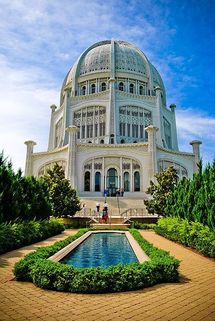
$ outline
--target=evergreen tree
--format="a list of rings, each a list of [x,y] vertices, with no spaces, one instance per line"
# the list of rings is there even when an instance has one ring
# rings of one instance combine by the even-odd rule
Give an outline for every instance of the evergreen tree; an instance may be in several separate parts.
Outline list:
[[[169,196],[166,203],[165,212],[166,216],[177,216],[183,218],[185,218],[189,221],[199,222],[205,225],[208,225],[211,229],[215,229],[215,160],[212,165],[208,164],[203,170],[202,162],[199,163],[199,171],[193,175],[193,180],[182,179],[177,185],[173,191]]]
[[[20,169],[16,174],[12,167],[12,163],[7,161],[4,157],[2,152],[0,155],[0,222],[13,222],[17,220],[21,220],[42,219],[48,218],[51,214],[51,208],[49,202],[49,193],[47,187],[45,183],[33,177],[23,177]]]
[[[150,194],[154,197],[150,200],[145,200],[144,202],[149,213],[156,213],[161,215],[165,215],[165,211],[164,211],[167,205],[167,200],[177,183],[178,179],[177,173],[175,169],[172,167],[170,167],[155,175],[157,181],[156,185],[154,182],[150,181],[150,185],[146,192],[148,194]]]
[[[54,169],[49,169],[44,177],[44,181],[47,183],[50,195],[50,200],[52,205],[53,215],[57,217],[65,217],[69,215],[73,215],[80,210],[80,202],[76,194],[76,190],[72,189],[69,182],[65,177],[64,172],[61,166],[56,163],[53,168]]]

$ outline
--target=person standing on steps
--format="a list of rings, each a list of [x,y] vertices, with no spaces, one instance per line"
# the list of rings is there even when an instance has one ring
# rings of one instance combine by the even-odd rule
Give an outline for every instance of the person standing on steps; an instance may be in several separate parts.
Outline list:
[[[100,210],[100,203],[98,202],[97,201],[96,206],[97,212],[101,211]]]
[[[104,208],[105,212],[108,212],[108,203],[106,201],[104,204]]]

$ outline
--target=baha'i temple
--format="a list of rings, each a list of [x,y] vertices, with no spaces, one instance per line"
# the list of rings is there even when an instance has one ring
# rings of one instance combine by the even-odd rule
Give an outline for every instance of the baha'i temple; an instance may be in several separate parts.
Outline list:
[[[65,77],[61,90],[59,106],[51,105],[51,114],[48,150],[44,152],[33,153],[34,141],[26,141],[27,149],[25,175],[39,176],[44,174],[47,169],[57,162],[64,168],[66,177],[70,180],[72,187],[77,189],[79,195],[101,195],[106,188],[111,196],[115,195],[117,188],[123,188],[128,196],[130,192],[140,193],[146,190],[155,173],[170,166],[174,166],[178,173],[179,177],[191,177],[196,170],[199,159],[199,147],[200,141],[191,141],[193,153],[182,152],[178,150],[175,114],[175,105],[166,106],[166,96],[165,89],[161,76],[142,51],[133,45],[124,41],[106,40],[92,45],[81,55]]]

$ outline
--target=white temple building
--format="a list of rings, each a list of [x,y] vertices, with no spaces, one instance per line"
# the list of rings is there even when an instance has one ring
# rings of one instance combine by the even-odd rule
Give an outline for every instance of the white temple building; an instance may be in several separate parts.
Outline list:
[[[81,55],[65,77],[61,91],[60,106],[52,105],[48,148],[46,152],[33,153],[34,141],[26,141],[27,149],[25,175],[39,176],[44,174],[47,169],[57,162],[63,166],[66,176],[77,191],[79,195],[102,195],[105,189],[109,191],[109,195],[115,195],[117,188],[123,188],[126,194],[145,192],[156,172],[173,165],[177,170],[179,177],[191,177],[196,170],[199,159],[199,149],[200,141],[190,142],[194,150],[190,153],[178,151],[175,112],[176,105],[166,106],[166,97],[165,88],[161,76],[142,51],[133,45],[124,41],[106,40],[94,44]]]

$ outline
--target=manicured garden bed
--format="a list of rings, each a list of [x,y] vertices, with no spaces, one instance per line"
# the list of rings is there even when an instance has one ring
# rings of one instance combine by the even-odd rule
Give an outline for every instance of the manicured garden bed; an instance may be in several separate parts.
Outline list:
[[[140,289],[146,287],[152,286],[159,283],[168,282],[178,282],[178,273],[179,261],[173,257],[167,252],[156,248],[151,244],[142,238],[139,232],[134,229],[129,230],[133,236],[147,255],[150,257],[150,261],[142,263],[135,263],[124,265],[111,266],[105,269],[99,267],[95,268],[75,268],[61,263],[48,260],[49,257],[88,231],[88,229],[80,229],[77,234],[62,241],[56,242],[53,246],[42,247],[31,253],[14,265],[14,273],[17,280],[26,281],[31,281],[37,286],[41,288],[61,291],[85,293],[93,293],[116,292]]]
[[[184,245],[195,249],[206,256],[214,258],[215,256],[215,232],[209,229],[209,227],[202,224],[198,222],[188,222],[188,220],[175,217],[170,217],[168,218],[164,218],[160,219],[154,229],[156,233],[157,233],[171,240],[175,241]]]
[[[60,223],[57,219],[50,219],[52,220],[29,221],[24,222],[20,223],[15,223],[11,224],[5,223],[0,224],[0,254],[28,245],[33,243],[38,242],[54,235],[61,233],[64,229],[64,225]]]

